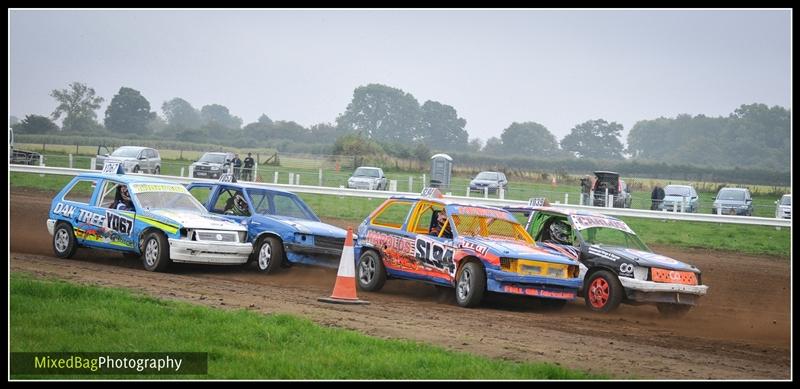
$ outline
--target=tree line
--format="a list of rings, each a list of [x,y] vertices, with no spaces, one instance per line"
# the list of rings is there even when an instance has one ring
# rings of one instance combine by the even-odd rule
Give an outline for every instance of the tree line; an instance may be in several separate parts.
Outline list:
[[[349,104],[333,123],[320,123],[307,128],[293,121],[274,121],[264,114],[255,122],[246,124],[223,105],[211,104],[196,108],[186,100],[176,97],[161,104],[161,115],[153,111],[148,100],[133,88],[123,87],[111,98],[101,125],[95,112],[105,100],[83,83],[73,82],[66,89],[53,90],[50,95],[58,104],[51,116],[28,115],[13,126],[19,133],[40,134],[56,133],[101,135],[111,134],[192,142],[211,142],[237,147],[271,147],[288,152],[334,153],[348,155],[388,154],[400,158],[426,159],[432,152],[459,152],[477,156],[495,156],[561,160],[636,161],[647,164],[662,162],[679,165],[694,165],[725,169],[729,168],[770,169],[785,172],[789,170],[790,111],[780,106],[769,107],[763,104],[742,105],[726,117],[679,115],[675,118],[661,118],[636,122],[628,135],[626,149],[621,140],[623,125],[600,118],[576,124],[560,142],[544,125],[531,121],[511,124],[498,136],[483,141],[470,137],[465,129],[466,119],[459,117],[455,107],[429,99],[421,104],[410,92],[380,84],[371,84],[357,87]],[[61,129],[53,121],[64,117]]]

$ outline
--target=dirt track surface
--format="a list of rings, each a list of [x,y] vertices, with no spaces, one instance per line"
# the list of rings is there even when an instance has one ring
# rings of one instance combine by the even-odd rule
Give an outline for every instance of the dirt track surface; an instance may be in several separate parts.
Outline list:
[[[790,379],[790,272],[788,259],[694,250],[654,247],[655,251],[695,264],[702,269],[704,282],[710,286],[709,293],[684,319],[662,319],[653,306],[623,306],[610,316],[588,313],[580,297],[560,312],[548,312],[533,300],[494,295],[478,309],[466,309],[456,306],[451,296],[438,294],[434,287],[407,281],[389,281],[380,293],[360,292],[359,297],[371,301],[369,306],[346,306],[321,303],[316,298],[329,295],[336,277],[335,270],[298,266],[268,276],[258,273],[256,268],[174,265],[167,274],[146,272],[140,261],[125,259],[119,254],[105,251],[80,249],[72,260],[62,260],[54,257],[45,225],[51,194],[13,190],[11,198],[11,271],[30,273],[40,277],[64,279],[80,283],[125,288],[161,298],[180,300],[226,309],[241,308],[266,313],[288,313],[305,317],[323,325],[352,329],[376,337],[409,339],[439,345],[449,349],[518,361],[551,362],[566,367],[623,378],[702,379]]]

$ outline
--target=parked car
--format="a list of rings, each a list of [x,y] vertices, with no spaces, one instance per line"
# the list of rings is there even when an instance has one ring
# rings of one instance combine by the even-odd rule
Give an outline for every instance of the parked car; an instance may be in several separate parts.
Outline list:
[[[351,177],[347,180],[347,187],[354,189],[384,190],[388,190],[388,179],[386,178],[382,169],[375,167],[365,167],[363,166],[356,169]]]
[[[622,303],[636,304],[647,303],[655,304],[663,316],[681,316],[688,312],[707,291],[709,287],[702,284],[701,271],[694,266],[652,252],[625,222],[613,217],[591,212],[570,210],[552,207],[526,207],[510,207],[505,209],[525,219],[525,228],[536,241],[538,246],[554,253],[559,253],[580,261],[580,277],[583,281],[580,292],[589,310],[605,313],[613,311]]]
[[[207,152],[197,161],[191,164],[192,173],[192,177],[197,178],[205,178],[218,179],[222,174],[227,173],[234,158],[234,154],[227,152]]]
[[[722,188],[718,193],[712,206],[712,213],[715,214],[719,213],[731,215],[751,216],[753,211],[752,197],[748,188]]]
[[[161,159],[158,151],[152,148],[135,146],[127,146],[119,147],[111,153],[100,154],[100,149],[104,146],[99,146],[94,169],[98,170],[102,170],[106,161],[119,161],[126,172],[139,173],[140,171],[157,175],[161,173]]]
[[[632,196],[626,183],[620,178],[619,173],[607,171],[596,171],[594,173],[596,178],[592,187],[594,194],[592,206],[606,207],[606,188],[608,196],[613,196],[613,202],[612,206],[615,208],[631,208]]]
[[[203,207],[182,185],[159,179],[116,174],[87,173],[76,176],[53,198],[47,222],[47,230],[53,237],[53,248],[56,255],[62,258],[72,257],[78,247],[108,249],[121,252],[129,257],[142,257],[145,269],[152,271],[164,271],[171,262],[214,264],[238,264],[245,263],[252,251],[252,244],[247,242],[247,231],[245,227],[208,213]]]
[[[388,279],[406,279],[420,281],[440,287],[454,288],[457,304],[464,307],[473,307],[479,304],[486,291],[537,297],[542,298],[544,304],[557,309],[574,298],[580,285],[578,263],[574,260],[538,247],[510,213],[493,207],[448,201],[436,196],[422,197],[392,196],[372,212],[358,227],[359,240],[354,249],[357,258],[356,277],[359,288],[368,291],[379,291]]]
[[[699,197],[694,187],[687,185],[667,185],[664,189],[665,196],[659,206],[659,210],[674,211],[680,211],[694,213],[698,212],[699,206]]]
[[[496,193],[501,188],[507,190],[508,181],[504,173],[500,172],[482,171],[475,178],[471,180],[469,186],[470,192],[475,191],[483,193],[485,188],[488,188],[488,193]]]
[[[792,194],[784,194],[780,200],[775,202],[776,206],[776,218],[791,219],[791,202]]]
[[[259,270],[266,273],[272,272],[279,266],[287,267],[295,263],[300,263],[334,268],[338,267],[347,232],[340,228],[322,222],[301,198],[290,192],[266,188],[261,186],[231,182],[209,183],[190,183],[186,188],[212,213],[217,214],[247,227],[249,240],[253,245],[253,252],[250,259],[257,262]]]

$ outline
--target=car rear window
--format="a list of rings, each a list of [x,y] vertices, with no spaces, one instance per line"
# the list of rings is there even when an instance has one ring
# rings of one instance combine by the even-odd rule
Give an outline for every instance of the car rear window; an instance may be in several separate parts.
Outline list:
[[[88,204],[91,198],[93,193],[96,186],[97,180],[78,180],[69,190],[63,197],[64,200],[75,202]]]

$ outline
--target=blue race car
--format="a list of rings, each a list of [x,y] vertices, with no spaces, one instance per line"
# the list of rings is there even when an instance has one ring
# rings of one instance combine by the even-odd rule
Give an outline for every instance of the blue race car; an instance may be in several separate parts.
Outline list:
[[[245,264],[253,246],[247,242],[246,228],[220,217],[212,216],[182,185],[156,178],[115,174],[88,173],[76,176],[60,191],[52,201],[47,222],[48,231],[53,237],[53,250],[58,257],[71,258],[79,247],[107,249],[121,252],[130,257],[142,257],[145,269],[152,271],[164,271],[171,262],[214,264]]]
[[[272,189],[257,185],[228,182],[195,182],[187,186],[188,191],[204,204],[208,211],[225,217],[247,227],[250,240],[253,244],[252,260],[257,261],[259,271],[270,273],[279,266],[288,267],[295,263],[307,264],[333,268],[338,267],[347,231],[322,222],[306,204],[296,195],[290,192]]]

